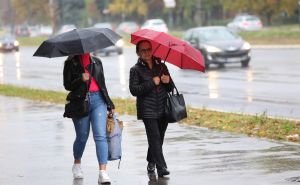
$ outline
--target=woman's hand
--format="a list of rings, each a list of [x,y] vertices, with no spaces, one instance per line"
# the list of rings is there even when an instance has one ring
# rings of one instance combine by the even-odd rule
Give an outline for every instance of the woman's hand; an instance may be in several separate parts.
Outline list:
[[[156,76],[152,78],[154,83],[156,84],[154,85],[159,85],[160,81],[160,78],[157,76]]]
[[[168,75],[162,75],[161,78],[162,83],[165,83],[166,84],[170,82],[170,76]]]
[[[111,109],[110,111],[109,109],[108,115],[109,117],[113,117],[114,112],[115,114],[115,109]]]
[[[89,80],[90,76],[88,73],[82,73],[82,81],[87,82]]]

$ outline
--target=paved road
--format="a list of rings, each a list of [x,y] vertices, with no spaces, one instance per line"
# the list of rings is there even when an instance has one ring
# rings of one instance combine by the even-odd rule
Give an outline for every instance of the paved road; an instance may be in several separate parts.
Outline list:
[[[300,119],[300,99],[298,98],[300,93],[300,49],[258,49],[253,49],[252,56],[252,60],[249,68],[245,69],[240,68],[240,65],[228,65],[223,69],[214,67],[203,74],[195,71],[183,70],[168,64],[172,76],[179,90],[184,93],[187,104],[197,107],[202,107],[230,112],[239,112],[255,114],[261,114],[265,112],[268,115]],[[0,53],[0,83],[9,83],[24,86],[29,86],[39,88],[58,90],[64,90],[62,84],[62,72],[64,57],[51,59],[34,57],[32,55],[36,49],[35,47],[25,47],[20,49],[20,53]],[[114,55],[107,57],[101,57],[104,65],[109,93],[114,97],[131,97],[128,88],[128,77],[129,69],[136,61],[136,57],[134,48],[126,48],[123,55]]]
[[[171,174],[169,178],[157,179],[151,175],[150,179],[145,171],[146,163],[145,159],[147,143],[143,124],[131,116],[124,116],[120,118],[126,122],[123,132],[123,156],[120,170],[117,170],[117,162],[110,162],[108,170],[114,185],[221,185],[291,185],[296,184],[285,180],[292,177],[300,176],[300,144],[278,142],[213,131],[202,128],[186,126],[177,124],[170,124],[166,134],[164,150]],[[71,172],[72,160],[72,143],[75,137],[73,125],[70,120],[62,118],[63,107],[59,106],[20,99],[0,96],[0,185],[96,185],[98,177],[95,149],[93,141],[90,136],[83,159],[83,168],[85,177],[83,181],[73,181]]]

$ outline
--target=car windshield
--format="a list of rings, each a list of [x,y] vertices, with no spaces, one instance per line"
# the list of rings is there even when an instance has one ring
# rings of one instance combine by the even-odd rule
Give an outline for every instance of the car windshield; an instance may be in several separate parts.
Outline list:
[[[0,40],[3,41],[9,41],[14,40],[14,37],[10,35],[7,35],[0,37]]]
[[[246,20],[249,21],[258,21],[260,20],[256,17],[247,17]]]
[[[201,30],[200,35],[201,40],[210,41],[220,41],[235,40],[239,38],[238,36],[229,31],[225,29],[208,29],[206,30]]]
[[[107,28],[112,29],[112,25],[109,23],[98,23],[94,25],[94,27],[101,28]]]

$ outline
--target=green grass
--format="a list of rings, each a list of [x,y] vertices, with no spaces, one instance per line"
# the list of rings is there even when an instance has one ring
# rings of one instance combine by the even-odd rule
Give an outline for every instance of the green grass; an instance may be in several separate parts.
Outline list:
[[[296,25],[293,25],[289,26],[283,26],[271,27],[267,27],[259,31],[249,32],[241,32],[239,33],[244,39],[249,41],[252,44],[300,44],[300,26]]]
[[[213,111],[205,109],[197,109],[188,107],[188,118],[183,120],[181,123],[195,125],[212,129],[231,132],[234,133],[245,134],[249,136],[262,137],[279,140],[285,140],[287,136],[296,134],[300,135],[300,121],[289,120],[285,119],[276,119],[267,117],[266,113],[262,113],[261,115],[248,115],[233,113],[228,113]],[[25,87],[18,87],[10,85],[0,85],[0,95],[19,97],[37,101],[41,101],[53,103],[58,104],[64,104],[65,102],[66,92],[60,92],[44,90],[33,89]],[[116,107],[116,110],[119,114],[136,115],[135,100],[129,99],[114,98],[113,101]]]
[[[19,37],[16,39],[20,42],[20,46],[39,46],[43,41],[48,39],[48,37],[44,36],[40,36],[36,37]]]

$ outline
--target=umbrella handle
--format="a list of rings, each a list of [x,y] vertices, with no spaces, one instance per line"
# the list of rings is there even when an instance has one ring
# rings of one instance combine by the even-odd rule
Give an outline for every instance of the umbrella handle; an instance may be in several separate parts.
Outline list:
[[[161,77],[163,73],[165,70],[164,71],[164,66],[162,66],[158,75],[160,76],[158,77]],[[165,62],[164,61],[164,63],[165,63]]]

